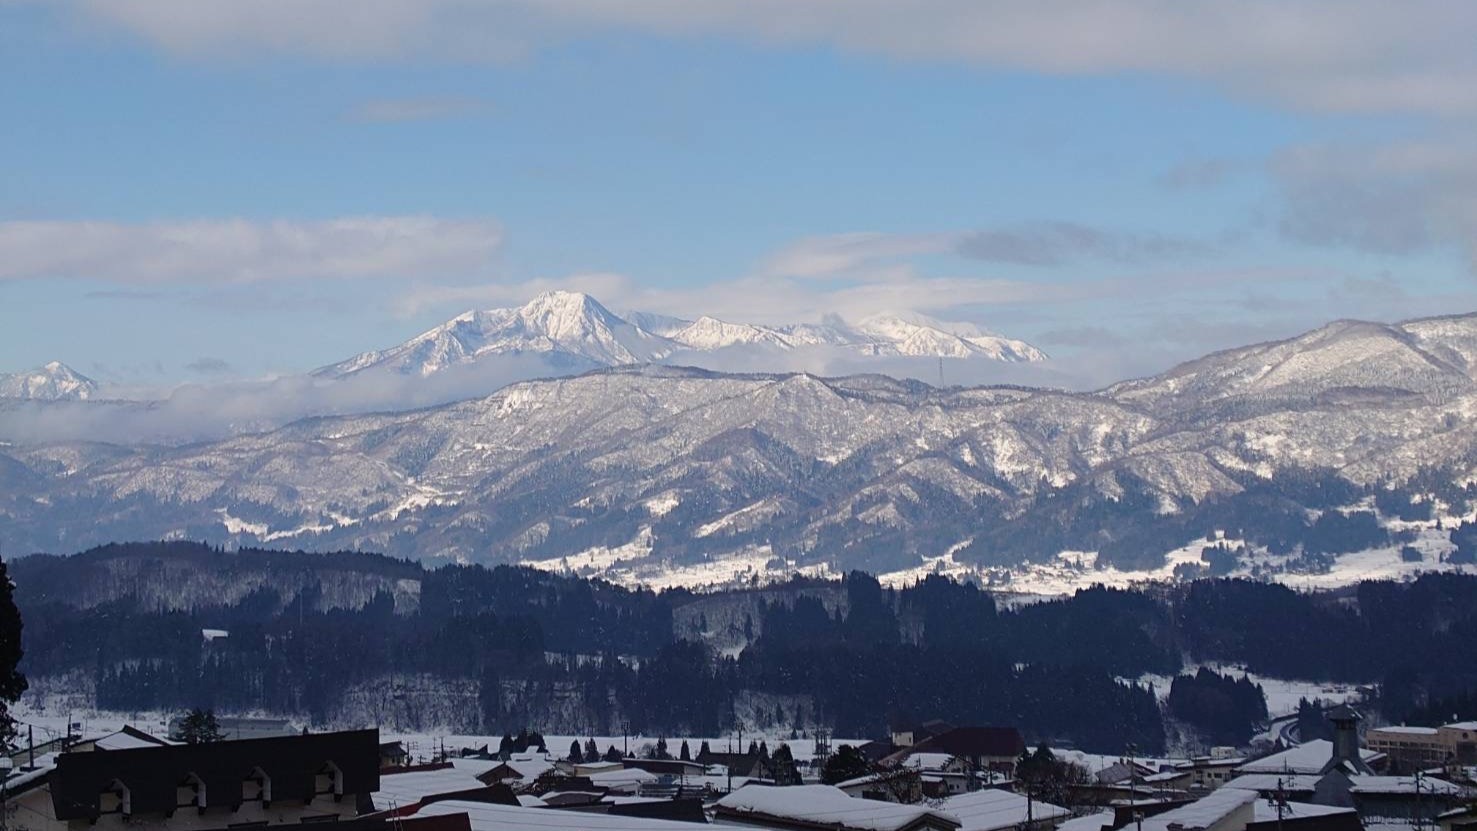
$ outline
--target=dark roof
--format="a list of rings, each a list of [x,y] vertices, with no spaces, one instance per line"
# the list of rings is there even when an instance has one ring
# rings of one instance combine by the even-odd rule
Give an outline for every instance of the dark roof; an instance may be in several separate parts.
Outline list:
[[[378,730],[362,730],[141,748],[60,754],[52,780],[51,794],[57,819],[96,819],[100,809],[100,795],[117,781],[128,787],[132,814],[168,813],[177,807],[176,788],[193,773],[206,785],[207,807],[221,806],[234,807],[241,801],[242,782],[258,767],[271,778],[273,801],[310,800],[314,797],[316,774],[331,760],[342,773],[344,794],[369,794],[379,789]]]
[[[693,798],[629,803],[618,803],[610,806],[608,813],[614,815],[659,820],[678,821],[696,823],[707,823],[702,800]]]
[[[669,774],[679,776],[685,774],[697,775],[702,773],[706,766],[698,761],[688,761],[669,759],[652,759],[626,758],[621,761],[626,768],[639,769],[655,774]]]
[[[917,752],[942,752],[965,758],[988,756],[993,757],[1017,757],[1025,750],[1025,742],[1019,730],[1013,727],[958,727],[929,738],[914,745],[912,749]]]
[[[1352,721],[1356,722],[1362,720],[1362,715],[1345,703],[1340,704],[1329,710],[1325,714],[1326,719],[1331,722],[1348,721]]]

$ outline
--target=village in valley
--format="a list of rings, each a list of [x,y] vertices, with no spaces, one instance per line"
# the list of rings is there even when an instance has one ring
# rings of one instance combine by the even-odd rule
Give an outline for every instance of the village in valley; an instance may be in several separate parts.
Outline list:
[[[1303,740],[1284,719],[1273,742],[1258,742],[1254,754],[1223,746],[1191,758],[1150,758],[1128,748],[1117,758],[1029,744],[1015,727],[954,725],[938,720],[894,725],[886,738],[836,742],[823,729],[799,738],[734,734],[720,739],[546,737],[529,730],[497,737],[383,735],[376,729],[312,732],[281,719],[220,717],[198,709],[149,730],[131,725],[87,736],[81,723],[65,725],[65,734],[37,743],[34,726],[22,725],[21,741],[5,763],[3,828],[33,831],[100,828],[227,829],[329,821],[337,828],[421,831],[685,831],[729,825],[778,831],[1456,831],[1477,827],[1477,722],[1367,727],[1360,711],[1343,702],[1320,709],[1331,739]]]

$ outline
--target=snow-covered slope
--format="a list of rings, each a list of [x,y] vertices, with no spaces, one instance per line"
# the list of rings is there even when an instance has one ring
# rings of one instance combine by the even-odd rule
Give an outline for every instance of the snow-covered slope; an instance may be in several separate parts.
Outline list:
[[[0,374],[0,398],[52,401],[89,399],[98,392],[96,382],[58,361],[52,361],[41,367],[28,371],[9,374]]]
[[[499,355],[534,353],[550,357],[552,374],[598,367],[660,362],[669,358],[690,363],[695,353],[738,350],[790,350],[816,346],[837,347],[865,356],[941,357],[1006,361],[1037,361],[1046,356],[1026,343],[983,333],[963,324],[946,324],[916,316],[892,315],[872,318],[855,327],[840,322],[767,327],[703,316],[693,322],[639,311],[621,318],[586,294],[558,291],[541,295],[521,308],[469,311],[397,347],[365,353],[316,371],[318,376],[341,377],[373,369],[425,376],[454,366],[470,364]]]
[[[670,342],[614,315],[587,294],[557,291],[540,295],[522,308],[467,312],[394,348],[362,354],[316,371],[319,376],[340,377],[370,369],[390,369],[403,374],[427,375],[489,355],[539,353],[564,360],[564,365],[576,370],[652,361],[671,351]]]
[[[72,549],[113,539],[186,538],[324,549],[353,547],[421,557],[532,563],[666,585],[859,567],[886,573],[913,573],[919,568],[1008,569],[1031,563],[1020,579],[1100,579],[1113,567],[1155,575],[1173,567],[1153,558],[1221,528],[1245,524],[1245,512],[1217,516],[1204,509],[1290,473],[1300,482],[1318,468],[1365,489],[1413,480],[1448,483],[1428,525],[1409,525],[1432,568],[1450,548],[1440,530],[1477,512],[1462,485],[1477,479],[1477,390],[1465,356],[1477,354],[1477,316],[1387,325],[1339,322],[1294,339],[1215,354],[1152,378],[1086,394],[1014,388],[941,389],[875,375],[825,380],[805,373],[736,375],[644,363],[510,385],[491,396],[413,412],[311,419],[273,431],[184,447],[0,446],[0,544],[9,550]],[[650,342],[577,299],[564,299],[497,328],[542,343],[604,343],[605,354],[637,354]],[[1090,574],[1077,566],[1095,553],[1083,541],[1105,544],[1147,526],[1169,543],[1130,564],[1102,559]],[[1340,573],[1377,573],[1400,558],[1397,545]],[[1291,487],[1252,512],[1306,497],[1307,488]],[[1348,507],[1296,502],[1299,517]],[[703,323],[715,338],[764,336]],[[904,321],[958,339],[984,336]],[[1194,513],[1197,522],[1176,529],[1171,520]],[[1079,553],[1055,566],[1064,549]]]

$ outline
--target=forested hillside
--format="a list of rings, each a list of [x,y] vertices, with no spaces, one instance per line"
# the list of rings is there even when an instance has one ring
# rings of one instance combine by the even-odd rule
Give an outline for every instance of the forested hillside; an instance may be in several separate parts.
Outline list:
[[[1409,584],[1369,583],[1339,594],[1306,594],[1246,580],[1206,580],[1136,592],[1093,588],[1059,600],[1007,609],[976,587],[933,576],[905,589],[888,590],[858,571],[839,583],[799,579],[761,590],[696,595],[682,590],[656,593],[516,567],[447,566],[437,569],[375,555],[221,551],[189,542],[113,545],[69,557],[31,556],[10,563],[25,624],[25,671],[37,679],[68,677],[93,690],[98,707],[130,710],[195,706],[299,714],[320,722],[373,720],[405,726],[453,726],[497,732],[526,725],[582,733],[611,733],[623,723],[638,731],[717,734],[742,717],[754,726],[806,729],[822,724],[847,735],[879,735],[891,719],[940,717],[958,722],[1017,724],[1030,736],[1113,752],[1131,740],[1150,750],[1164,743],[1160,707],[1152,690],[1114,679],[1180,672],[1184,659],[1242,665],[1265,675],[1386,684],[1385,709],[1395,718],[1435,697],[1462,695],[1477,684],[1477,578],[1433,574]],[[1184,679],[1183,711],[1238,736],[1257,714],[1259,691],[1233,687],[1234,713],[1208,713],[1197,691],[1224,681]],[[428,711],[420,693],[436,688],[458,692]],[[756,700],[763,701],[763,724],[753,724]],[[226,637],[203,638],[203,629],[225,630]]]

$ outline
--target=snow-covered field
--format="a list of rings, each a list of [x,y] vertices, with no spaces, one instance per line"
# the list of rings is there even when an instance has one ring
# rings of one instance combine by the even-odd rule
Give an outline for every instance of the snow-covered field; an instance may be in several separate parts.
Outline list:
[[[1273,678],[1246,671],[1245,667],[1212,663],[1188,665],[1182,670],[1182,674],[1193,674],[1202,666],[1222,674],[1237,677],[1247,676],[1251,681],[1262,686],[1266,697],[1269,716],[1275,718],[1295,713],[1300,699],[1305,698],[1309,700],[1320,699],[1326,703],[1341,703],[1359,697],[1360,690],[1357,685],[1327,682]],[[1140,684],[1153,684],[1157,696],[1162,700],[1168,697],[1173,677],[1148,673],[1134,679],[1121,679],[1134,681]]]

